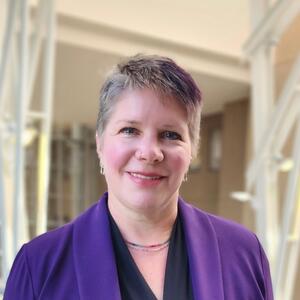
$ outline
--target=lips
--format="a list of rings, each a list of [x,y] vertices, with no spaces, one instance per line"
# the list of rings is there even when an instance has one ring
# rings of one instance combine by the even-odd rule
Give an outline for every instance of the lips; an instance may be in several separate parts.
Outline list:
[[[165,178],[165,176],[162,176],[158,174],[154,173],[137,172],[128,172],[128,174],[135,178],[143,180],[159,180]]]

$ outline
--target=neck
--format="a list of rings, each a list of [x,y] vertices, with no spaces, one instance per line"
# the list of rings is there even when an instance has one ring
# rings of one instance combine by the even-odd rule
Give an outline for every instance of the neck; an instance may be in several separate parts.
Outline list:
[[[119,228],[124,239],[131,242],[143,245],[149,245],[162,243],[169,239],[177,214],[177,198],[164,207],[161,207],[152,211],[136,211],[130,208],[124,207],[120,205],[120,201],[115,201],[109,194],[108,203],[108,207],[111,214]]]

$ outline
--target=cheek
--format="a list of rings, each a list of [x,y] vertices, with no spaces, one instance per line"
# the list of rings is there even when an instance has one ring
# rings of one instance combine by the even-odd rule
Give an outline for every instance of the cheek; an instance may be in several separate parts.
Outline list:
[[[176,171],[180,173],[185,173],[188,169],[190,161],[190,157],[189,153],[186,152],[188,151],[179,150],[181,151],[176,151],[169,156],[169,162],[173,168],[176,168]]]
[[[122,146],[118,144],[112,143],[108,144],[110,145],[105,145],[103,148],[102,155],[102,159],[105,167],[109,169],[107,171],[111,170],[115,170],[123,167],[127,163],[130,158],[132,154],[132,150],[130,148],[123,145]]]

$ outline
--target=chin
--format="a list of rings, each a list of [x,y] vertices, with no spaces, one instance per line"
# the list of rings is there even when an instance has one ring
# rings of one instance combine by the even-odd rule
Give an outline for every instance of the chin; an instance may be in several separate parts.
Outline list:
[[[146,195],[136,195],[132,197],[131,197],[130,201],[128,201],[129,206],[137,210],[152,210],[156,208],[159,208],[159,199],[155,199],[157,198],[152,196]]]
[[[151,193],[146,193],[142,192],[144,193],[136,193],[132,196],[128,202],[128,203],[132,209],[141,211],[145,212],[148,211],[148,212],[152,211],[159,210],[167,204],[169,205],[171,200],[172,196],[165,196],[160,193],[156,193],[150,192]]]

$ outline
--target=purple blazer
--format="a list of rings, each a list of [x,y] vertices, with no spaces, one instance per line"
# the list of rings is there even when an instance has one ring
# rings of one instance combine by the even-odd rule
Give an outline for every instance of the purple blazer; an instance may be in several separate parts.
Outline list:
[[[4,296],[4,300],[78,300],[121,300],[116,266],[110,231],[107,206],[107,192],[98,202],[72,222],[60,228],[41,235],[22,247],[17,256],[8,279]],[[186,241],[194,299],[199,300],[248,300],[273,299],[271,282],[268,261],[260,244],[255,235],[241,226],[234,223],[206,213],[190,205],[179,199],[179,207],[182,217]]]

